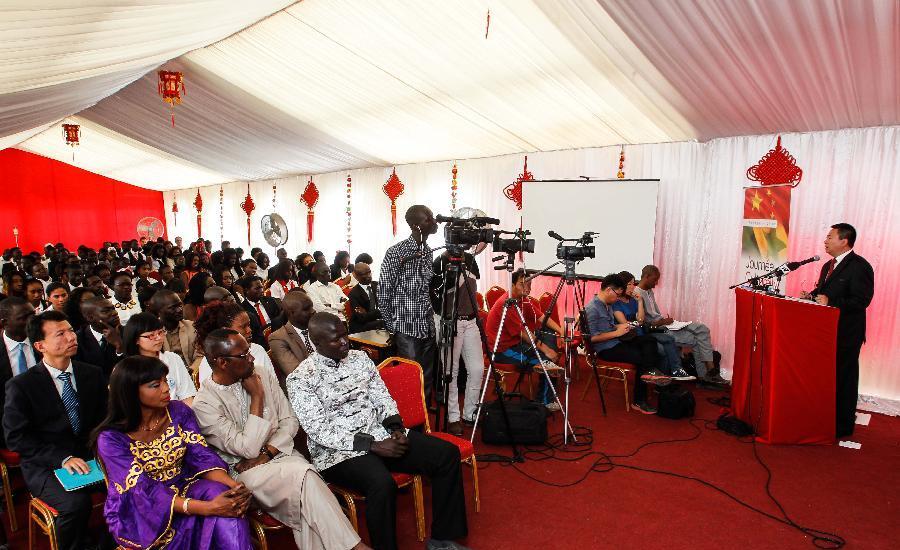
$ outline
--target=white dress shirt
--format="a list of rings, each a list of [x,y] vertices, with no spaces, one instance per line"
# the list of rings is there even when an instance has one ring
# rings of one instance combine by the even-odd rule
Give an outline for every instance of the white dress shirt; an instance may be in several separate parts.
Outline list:
[[[162,351],[158,358],[168,367],[167,382],[169,386],[171,399],[176,400],[184,400],[195,396],[197,392],[193,382],[192,378],[180,356],[172,352]]]
[[[19,350],[20,342],[13,340],[3,330],[3,338],[9,359],[12,372],[14,376],[25,372],[20,369],[19,356]],[[36,359],[30,341],[27,337],[21,344],[24,345],[24,353],[26,361],[26,368],[32,368],[36,363]]]
[[[248,299],[246,300],[252,307],[256,313],[257,319],[259,316],[260,311],[265,321],[265,325],[271,325],[271,320],[267,312],[265,307],[261,305],[261,302],[254,302]]]
[[[345,296],[341,287],[331,282],[324,284],[318,281],[311,282],[307,289],[307,293],[312,301],[316,312],[324,312],[331,313],[339,317],[341,320],[346,321],[343,303],[347,301],[347,297]]]
[[[834,264],[834,268],[836,268],[841,262],[852,250],[852,249],[846,252],[839,255],[834,258],[835,262]]]

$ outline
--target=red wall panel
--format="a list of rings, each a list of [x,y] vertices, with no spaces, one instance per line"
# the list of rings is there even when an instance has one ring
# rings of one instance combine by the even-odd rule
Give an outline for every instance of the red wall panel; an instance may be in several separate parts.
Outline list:
[[[19,244],[24,251],[41,250],[46,242],[63,242],[71,251],[81,243],[96,248],[104,241],[137,238],[136,228],[139,220],[147,215],[165,221],[163,198],[162,193],[137,187],[54,160],[16,149],[0,150],[0,249],[14,246],[13,226],[19,228]]]

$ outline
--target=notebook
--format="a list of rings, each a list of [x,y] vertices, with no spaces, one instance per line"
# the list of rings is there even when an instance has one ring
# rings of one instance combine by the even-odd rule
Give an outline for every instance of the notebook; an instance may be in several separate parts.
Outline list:
[[[104,481],[104,476],[94,459],[86,462],[91,469],[88,474],[69,473],[65,468],[61,468],[54,471],[56,477],[66,491],[74,491],[93,484]]]

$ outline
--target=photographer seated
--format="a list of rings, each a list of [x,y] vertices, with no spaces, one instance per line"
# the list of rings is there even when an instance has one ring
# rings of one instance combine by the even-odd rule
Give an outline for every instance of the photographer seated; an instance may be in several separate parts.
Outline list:
[[[346,324],[330,313],[316,313],[309,322],[309,335],[316,349],[286,379],[291,406],[308,438],[308,446],[312,460],[324,479],[360,493],[366,497],[366,518],[372,546],[377,549],[396,550],[396,484],[390,472],[421,474],[430,478],[432,489],[432,538],[425,544],[428,550],[465,548],[451,540],[467,536],[468,531],[459,453],[455,445],[417,431],[404,429],[397,406],[371,360],[363,351],[350,351]]]
[[[663,327],[646,327],[651,330],[644,329],[645,315],[642,298],[635,291],[636,282],[634,276],[629,272],[623,271],[618,274],[622,281],[627,281],[625,292],[611,305],[617,325],[634,322],[641,326],[636,327],[634,332],[639,335],[648,334],[657,341],[657,351],[662,360],[661,369],[676,380],[683,381],[696,380],[695,376],[691,376],[682,368],[680,353],[673,336]]]
[[[500,333],[500,339],[495,358],[495,363],[524,365],[524,368],[540,366],[547,369],[560,369],[554,363],[558,358],[556,347],[556,339],[562,332],[558,324],[551,319],[547,319],[547,326],[551,333],[538,335],[534,333],[551,314],[543,312],[537,302],[528,296],[531,286],[523,268],[512,273],[509,298],[516,300],[521,310],[527,326],[522,326],[522,321],[515,309],[508,309],[502,330],[500,324],[504,309],[505,300],[498,299],[491,308],[484,326],[490,353]],[[559,405],[553,398],[553,394],[546,382],[546,377],[541,375],[537,399],[546,406],[548,410],[555,411],[559,410]],[[534,336],[539,356],[535,358],[534,349],[531,344],[530,334]]]
[[[713,348],[709,329],[704,323],[693,322],[678,330],[670,331],[677,346],[690,346],[693,350],[696,369],[700,382],[719,386],[729,384],[726,380],[722,379],[713,360]],[[674,321],[671,317],[664,317],[656,301],[653,290],[661,277],[659,268],[653,265],[647,265],[642,269],[641,278],[635,291],[642,299],[645,310],[645,319],[653,326],[670,326]]]
[[[662,385],[670,383],[671,379],[654,368],[658,361],[656,340],[648,336],[638,336],[633,334],[634,326],[622,323],[617,324],[613,315],[611,306],[625,291],[625,284],[617,274],[608,274],[601,282],[601,289],[587,305],[585,309],[590,333],[590,342],[598,357],[609,361],[631,363],[637,368],[634,387],[633,409],[646,414],[655,414],[656,410],[647,403],[647,383]]]

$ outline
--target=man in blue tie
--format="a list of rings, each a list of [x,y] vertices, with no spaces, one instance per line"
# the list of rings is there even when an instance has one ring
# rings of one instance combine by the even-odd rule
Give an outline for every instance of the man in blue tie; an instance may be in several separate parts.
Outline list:
[[[26,333],[26,323],[34,314],[34,308],[24,299],[17,297],[10,297],[0,302],[0,326],[3,334],[0,340],[0,421],[2,421],[2,406],[5,400],[5,392],[1,390],[8,380],[35,365],[39,359],[33,349]],[[5,447],[5,440],[0,433],[0,447]]]
[[[3,426],[8,447],[21,456],[21,468],[27,487],[33,496],[39,498],[57,510],[56,530],[60,550],[88,549],[85,538],[92,505],[90,491],[103,489],[100,485],[68,492],[61,486],[53,471],[62,467],[73,473],[87,473],[89,469],[86,462],[92,458],[89,442],[91,432],[105,416],[107,405],[107,388],[103,374],[98,367],[72,360],[78,346],[75,334],[64,313],[51,310],[29,318],[25,330],[35,350],[43,356],[41,362],[7,382]]]

